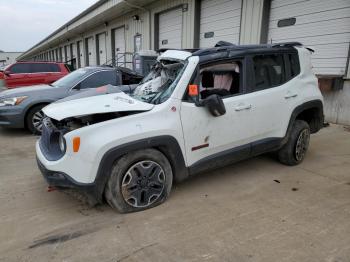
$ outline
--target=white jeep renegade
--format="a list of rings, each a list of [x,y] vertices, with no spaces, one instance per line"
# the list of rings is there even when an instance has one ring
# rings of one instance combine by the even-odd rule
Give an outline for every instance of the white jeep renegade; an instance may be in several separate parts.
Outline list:
[[[102,87],[96,91],[95,95],[84,93],[47,106],[43,110],[47,117],[44,122],[43,133],[36,146],[38,165],[49,185],[58,188],[74,188],[99,202],[104,200],[121,212],[133,212],[153,207],[165,201],[171,190],[173,181],[181,181],[194,174],[233,163],[237,161],[268,152],[275,152],[280,162],[289,165],[296,165],[303,161],[309,144],[310,134],[319,131],[323,125],[323,101],[310,61],[312,51],[298,43],[287,43],[272,45],[260,45],[238,46],[222,42],[214,48],[194,51],[167,50],[161,55],[149,74],[130,94],[123,93],[118,87]]]

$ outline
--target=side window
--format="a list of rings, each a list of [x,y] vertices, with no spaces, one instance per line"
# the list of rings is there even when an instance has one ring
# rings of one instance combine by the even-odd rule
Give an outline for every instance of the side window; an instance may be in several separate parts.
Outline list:
[[[16,74],[26,73],[30,73],[30,64],[25,63],[23,64],[16,64],[12,66],[11,65],[10,71],[11,73]]]
[[[298,54],[289,54],[287,55],[288,57],[291,69],[291,78],[293,78],[298,75],[299,75],[300,71],[300,67],[299,58]]]
[[[259,55],[254,57],[253,59],[255,75],[255,82],[254,91],[258,91],[262,90],[281,85],[285,82],[285,70],[283,58],[283,54],[278,54],[274,55]]]
[[[110,84],[113,85],[117,85],[117,75],[116,71],[102,71],[95,73],[84,80],[79,84],[80,89],[90,88],[94,88]]]
[[[210,95],[215,94],[225,97],[236,95],[241,93],[241,78],[242,67],[240,61],[232,61],[230,62],[226,62],[218,63],[200,68],[199,82],[201,98],[204,99]]]
[[[51,72],[50,67],[49,69],[49,64],[39,63],[35,63],[30,65],[31,73],[38,73]]]
[[[50,72],[61,72],[60,67],[56,64],[48,64],[50,68]]]
[[[139,83],[141,79],[130,74],[123,72],[122,73],[122,84],[125,85],[130,85],[137,84]]]

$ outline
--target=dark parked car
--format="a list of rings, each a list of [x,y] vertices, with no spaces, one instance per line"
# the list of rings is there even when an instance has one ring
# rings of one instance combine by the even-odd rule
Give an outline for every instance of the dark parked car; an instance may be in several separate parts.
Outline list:
[[[10,65],[1,70],[0,74],[0,78],[7,89],[36,85],[39,84],[50,84],[56,81],[66,75],[70,73],[69,65],[63,63],[55,62],[17,62]]]
[[[79,93],[90,88],[94,88],[106,85],[111,85],[116,86],[125,85],[123,91],[130,92],[128,85],[138,84],[142,79],[142,76],[126,68],[116,68],[99,66],[101,67],[88,67],[76,70],[57,81],[49,85],[41,85],[11,90],[7,90],[0,92],[0,126],[16,128],[28,128],[33,134],[41,134],[43,114],[41,109],[49,104],[65,97]]]

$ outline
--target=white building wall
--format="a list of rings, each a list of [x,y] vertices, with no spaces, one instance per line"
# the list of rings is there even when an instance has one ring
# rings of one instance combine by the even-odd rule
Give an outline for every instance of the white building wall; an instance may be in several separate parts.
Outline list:
[[[20,56],[23,53],[19,52],[0,52],[0,66],[12,64],[12,63],[16,62],[16,58]]]

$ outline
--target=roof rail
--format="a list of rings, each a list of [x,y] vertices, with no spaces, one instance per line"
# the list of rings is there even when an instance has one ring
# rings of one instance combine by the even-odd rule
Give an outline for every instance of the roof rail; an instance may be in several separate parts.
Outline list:
[[[216,43],[215,46],[216,47],[232,46],[237,46],[235,44],[225,41],[220,41]]]
[[[158,53],[162,53],[165,52],[169,50],[182,51],[186,51],[192,53],[196,52],[197,51],[201,49],[195,48],[189,49],[191,48],[185,49],[169,48],[162,48],[155,51]]]
[[[274,43],[273,42],[272,47],[292,47],[297,46],[301,46],[303,45],[299,42],[282,42],[280,43]]]

